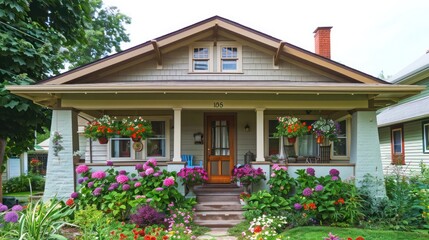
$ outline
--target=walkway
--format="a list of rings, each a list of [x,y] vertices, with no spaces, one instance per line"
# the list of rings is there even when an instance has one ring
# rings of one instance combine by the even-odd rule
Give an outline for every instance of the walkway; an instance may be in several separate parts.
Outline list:
[[[236,240],[237,238],[233,236],[229,236],[227,230],[229,229],[227,228],[212,228],[210,232],[208,232],[204,235],[198,237],[197,239],[200,240]]]

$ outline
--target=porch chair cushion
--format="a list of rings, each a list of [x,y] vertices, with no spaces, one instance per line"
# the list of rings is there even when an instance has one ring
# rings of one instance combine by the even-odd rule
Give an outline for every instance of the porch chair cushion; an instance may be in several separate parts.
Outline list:
[[[187,166],[185,167],[191,168],[198,167],[202,167],[202,161],[199,162],[199,165],[195,165],[193,164],[193,160],[194,156],[192,155],[184,155],[186,154],[182,155],[182,161],[186,162],[188,164],[186,164]]]

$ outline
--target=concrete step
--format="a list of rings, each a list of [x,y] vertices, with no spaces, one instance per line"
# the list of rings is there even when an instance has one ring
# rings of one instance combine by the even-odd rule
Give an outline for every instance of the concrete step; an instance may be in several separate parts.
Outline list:
[[[207,220],[218,221],[237,220],[244,220],[243,211],[199,211],[195,212],[194,220]]]
[[[198,211],[238,211],[242,210],[242,205],[240,204],[238,200],[236,201],[214,202],[206,202],[198,203],[195,207],[197,212]]]
[[[211,195],[213,194],[208,195],[200,194],[196,194],[197,201],[198,203],[211,202],[235,202],[239,201],[239,194],[225,194]]]
[[[193,222],[197,224],[197,225],[204,226],[212,228],[229,228],[234,226],[243,221],[241,220],[225,220],[221,221],[203,220],[197,220]]]

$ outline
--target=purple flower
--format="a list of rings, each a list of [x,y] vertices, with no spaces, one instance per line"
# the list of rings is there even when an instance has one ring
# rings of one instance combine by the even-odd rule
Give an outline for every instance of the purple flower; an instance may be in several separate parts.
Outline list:
[[[13,211],[6,213],[4,216],[5,223],[6,222],[12,222],[16,223],[17,222],[19,217],[17,213],[14,211]]]
[[[144,172],[139,172],[139,174],[141,177],[145,177],[146,175],[146,173]]]
[[[304,196],[308,197],[312,195],[313,191],[312,192],[311,188],[308,188],[308,187],[304,189],[302,193]]]
[[[317,185],[315,188],[315,191],[318,192],[323,191],[324,188],[323,185],[319,185],[321,184]]]
[[[163,185],[167,187],[171,186],[175,184],[175,179],[173,177],[169,177],[165,179],[164,178]]]
[[[91,177],[93,178],[102,179],[106,177],[106,173],[103,171],[99,171],[92,173]]]
[[[161,187],[158,187],[154,189],[157,191],[163,191],[165,189]]]
[[[126,191],[130,189],[130,185],[126,184],[123,184],[122,189],[124,191]]]
[[[147,168],[145,172],[146,175],[152,175],[150,174],[154,173],[154,169],[152,168]]]
[[[78,181],[79,184],[82,184],[85,180],[85,178],[79,178]]]
[[[69,196],[74,199],[78,198],[79,194],[76,192],[74,192]]]
[[[89,187],[87,188],[92,188],[94,186],[94,182],[89,182],[87,186]]]
[[[10,209],[13,211],[14,211],[18,212],[23,210],[23,207],[20,205],[15,205]]]
[[[295,203],[294,206],[295,209],[298,210],[302,209],[302,205],[299,203]]]
[[[0,212],[3,212],[8,210],[8,207],[7,206],[0,203]]]
[[[80,165],[76,167],[76,173],[81,174],[89,171],[89,170],[88,166],[84,165]]]
[[[108,166],[113,166],[113,162],[112,161],[108,161],[107,159],[106,164]]]
[[[334,181],[335,181],[339,180],[338,176],[332,176],[331,180]]]
[[[306,170],[307,174],[311,176],[315,176],[315,170],[312,168],[307,168]]]
[[[330,175],[333,176],[339,176],[340,172],[336,169],[331,169],[329,172]]]
[[[138,170],[143,170],[143,164],[136,164],[135,169]]]
[[[97,196],[101,195],[102,189],[99,187],[98,187],[93,191],[93,195],[96,196]]]
[[[141,183],[140,182],[136,182],[134,185],[135,189],[136,188],[141,186]]]
[[[120,170],[118,174],[121,175],[126,175],[127,174],[126,170]]]
[[[122,184],[128,182],[129,180],[129,178],[125,175],[118,175],[116,178],[116,180],[117,182]]]
[[[159,171],[153,174],[154,177],[158,177],[158,176],[162,175],[162,172]]]
[[[108,189],[109,191],[113,191],[115,189],[119,187],[119,184],[117,183],[111,183],[111,184]]]

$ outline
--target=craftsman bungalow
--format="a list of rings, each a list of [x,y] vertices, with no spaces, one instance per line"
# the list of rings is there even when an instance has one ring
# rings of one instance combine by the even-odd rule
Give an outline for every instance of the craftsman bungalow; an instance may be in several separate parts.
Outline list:
[[[184,166],[182,155],[193,155],[195,163],[201,162],[208,171],[212,183],[229,183],[232,166],[243,163],[245,154],[249,151],[255,153],[255,160],[252,164],[265,170],[269,178],[270,157],[279,153],[279,139],[273,136],[278,116],[293,115],[310,122],[322,117],[332,118],[340,122],[342,131],[339,142],[331,144],[329,162],[322,163],[318,162],[319,149],[312,135],[300,137],[295,145],[295,154],[299,156],[293,162],[286,162],[291,173],[297,169],[313,166],[318,174],[325,174],[333,167],[339,169],[343,178],[355,175],[358,180],[368,173],[383,177],[375,111],[395,100],[416,94],[422,90],[420,86],[393,85],[334,61],[330,59],[330,27],[320,27],[315,30],[316,54],[219,16],[215,16],[134,47],[29,86],[8,86],[11,92],[53,109],[51,130],[62,133],[64,150],[56,158],[50,150],[45,197],[57,195],[68,197],[74,186],[73,151],[86,149],[85,163],[95,168],[104,166],[107,159],[114,162],[116,166],[129,166],[154,156],[167,170],[178,170]],[[108,144],[102,145],[95,141],[82,141],[79,147],[78,124],[79,116],[90,120],[105,114],[118,117],[141,116],[151,121],[155,134],[143,142],[143,148],[133,145],[130,138],[111,138]]]

